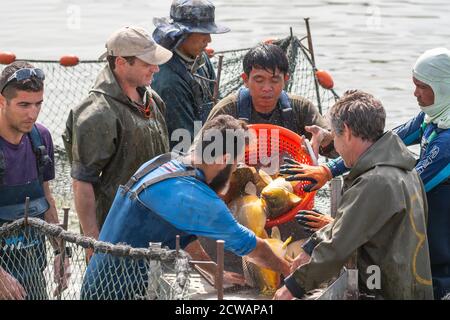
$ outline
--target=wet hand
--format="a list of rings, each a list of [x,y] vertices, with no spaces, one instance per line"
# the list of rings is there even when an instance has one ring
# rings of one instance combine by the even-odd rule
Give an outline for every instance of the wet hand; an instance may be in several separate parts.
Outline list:
[[[24,300],[27,294],[25,290],[19,282],[11,275],[0,267],[0,300]]]
[[[290,272],[292,273],[298,269],[301,266],[309,262],[311,258],[307,253],[302,250],[302,252],[294,259],[292,263]]]
[[[224,271],[224,284],[234,285],[245,286],[246,282],[244,276],[238,273]]]
[[[273,300],[291,300],[294,298],[290,291],[285,287],[287,286],[283,286],[275,292],[275,294],[273,298]]]
[[[333,136],[330,131],[327,130],[316,125],[311,125],[313,126],[305,126],[305,130],[310,133],[312,134],[311,143],[313,149],[316,154],[317,157],[318,155],[320,145],[324,147],[330,144],[333,140]]]

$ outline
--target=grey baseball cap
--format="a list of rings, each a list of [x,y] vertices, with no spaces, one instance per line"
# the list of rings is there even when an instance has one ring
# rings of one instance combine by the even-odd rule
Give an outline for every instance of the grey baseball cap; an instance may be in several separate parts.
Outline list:
[[[155,65],[165,64],[172,56],[172,52],[157,44],[152,37],[148,34],[146,30],[140,27],[134,26],[125,26],[114,32],[107,41],[105,46],[107,51],[99,57],[99,60],[103,60],[108,56],[135,56],[147,63]]]
[[[229,32],[230,28],[219,25],[214,22],[215,18],[215,8],[214,4],[207,0],[173,0],[170,10],[170,17],[174,22],[182,25],[187,28],[189,32],[217,34]]]

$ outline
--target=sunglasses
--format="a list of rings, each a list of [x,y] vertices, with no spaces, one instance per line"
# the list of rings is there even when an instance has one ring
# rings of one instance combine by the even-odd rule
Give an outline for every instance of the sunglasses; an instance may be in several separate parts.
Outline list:
[[[45,80],[45,75],[43,71],[41,69],[37,68],[24,68],[18,70],[8,78],[6,82],[1,86],[0,93],[3,93],[4,89],[13,81],[15,80],[19,82],[30,79],[33,77],[35,77],[41,80]]]

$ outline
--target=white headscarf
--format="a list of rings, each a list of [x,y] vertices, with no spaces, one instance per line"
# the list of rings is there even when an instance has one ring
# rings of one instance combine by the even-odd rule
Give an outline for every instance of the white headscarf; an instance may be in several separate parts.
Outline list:
[[[434,104],[426,107],[421,107],[421,110],[426,114],[425,121],[427,123],[435,123],[439,128],[446,129],[450,129],[450,50],[443,48],[436,48],[427,51],[418,58],[413,68],[413,76],[418,80],[430,86],[434,93]]]

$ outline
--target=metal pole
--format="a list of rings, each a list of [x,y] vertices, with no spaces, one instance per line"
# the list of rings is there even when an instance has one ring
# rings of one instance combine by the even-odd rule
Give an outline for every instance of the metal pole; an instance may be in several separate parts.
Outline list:
[[[26,197],[25,202],[24,220],[25,227],[26,226],[28,226],[29,207],[30,205],[30,198],[28,197]]]
[[[68,207],[63,207],[63,212],[64,212],[62,228],[65,230],[69,229],[68,228],[68,224],[69,214],[70,208]]]
[[[61,295],[63,288],[62,281],[64,281],[65,268],[66,248],[66,243],[64,239],[62,239],[60,245],[60,250],[59,271],[59,279],[60,283],[58,283],[57,292],[57,300],[61,300]],[[64,211],[62,228],[67,231],[68,227],[68,222],[69,212],[70,208],[64,206],[63,211]]]
[[[310,53],[313,69],[313,73],[315,85],[317,100],[318,108],[321,115],[322,113],[322,109],[320,96],[319,85],[316,74],[317,69],[316,67],[314,51],[313,47],[312,36],[310,28],[309,21],[310,18],[304,18],[306,26],[307,31],[308,45],[308,49]]]
[[[315,58],[313,46],[312,39],[312,33],[311,35],[309,20],[311,18],[307,17],[309,18],[304,18],[306,26],[307,32],[308,44],[308,48],[310,52],[311,56],[311,59],[313,63],[314,68],[315,66]]]
[[[218,99],[219,93],[219,89],[221,77],[223,62],[224,55],[222,54],[218,56],[219,60],[218,61],[218,65],[217,78],[215,82],[214,88],[214,92],[213,97],[214,104],[216,104]]]
[[[216,279],[217,280],[215,280],[218,298],[218,300],[223,300],[224,293],[223,284],[224,262],[224,242],[226,242],[222,240],[218,240],[216,241],[217,247],[217,253],[216,251],[217,257]]]
[[[176,251],[177,255],[179,254],[180,246],[180,235],[176,235]]]

